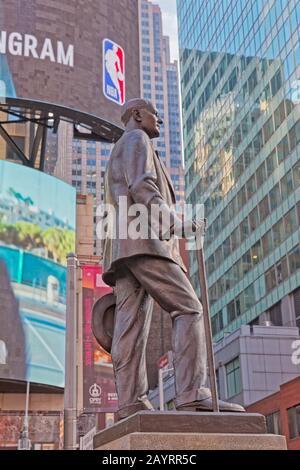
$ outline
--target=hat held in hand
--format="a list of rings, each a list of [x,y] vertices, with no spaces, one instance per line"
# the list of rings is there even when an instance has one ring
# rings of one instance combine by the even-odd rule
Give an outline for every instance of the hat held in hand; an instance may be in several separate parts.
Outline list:
[[[114,294],[110,293],[98,299],[93,306],[92,313],[92,331],[98,343],[106,352],[110,353],[111,351],[113,334],[114,326],[114,319],[116,302],[116,298]]]

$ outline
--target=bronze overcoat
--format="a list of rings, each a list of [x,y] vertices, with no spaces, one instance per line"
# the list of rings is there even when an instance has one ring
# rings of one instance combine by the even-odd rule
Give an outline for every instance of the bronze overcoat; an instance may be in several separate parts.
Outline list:
[[[117,273],[124,260],[139,255],[148,255],[170,259],[179,265],[186,272],[184,264],[180,255],[178,238],[171,237],[167,240],[152,237],[133,239],[127,236],[130,223],[137,217],[136,206],[134,209],[132,204],[141,204],[149,210],[152,204],[164,205],[170,213],[171,226],[175,219],[179,220],[174,210],[176,201],[173,185],[167,170],[156,152],[148,135],[142,130],[138,129],[130,131],[126,131],[113,148],[105,175],[105,201],[107,213],[105,218],[106,234],[103,238],[102,249],[104,271],[103,278],[107,284],[114,285]],[[146,223],[150,224],[149,216]],[[131,207],[133,212],[129,212]]]

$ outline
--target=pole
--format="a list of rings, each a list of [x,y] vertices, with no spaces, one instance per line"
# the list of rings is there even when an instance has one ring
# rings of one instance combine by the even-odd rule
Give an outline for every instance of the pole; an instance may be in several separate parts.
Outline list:
[[[214,355],[212,337],[210,316],[207,283],[203,250],[203,235],[196,236],[197,252],[196,250],[199,275],[199,279],[201,294],[201,299],[203,308],[205,333],[206,339],[207,355],[209,372],[212,396],[213,412],[219,412],[219,406],[217,393],[217,389],[215,367]]]
[[[158,371],[159,385],[159,407],[160,411],[164,411],[164,398],[163,381],[163,369],[161,368],[160,367]]]
[[[30,383],[31,382],[27,381],[26,388],[26,400],[25,409],[24,426],[24,432],[26,433],[26,437],[28,438],[29,424],[28,418],[29,402],[30,387]]]
[[[30,387],[30,383],[31,382],[27,381],[26,386],[26,394],[25,411],[23,428],[20,434],[20,437],[18,441],[18,450],[31,450],[31,442],[29,438],[29,421],[28,417],[29,405]]]
[[[64,403],[64,450],[76,450],[77,444],[77,357],[77,334],[76,285],[76,277],[77,259],[75,254],[72,253],[67,256],[67,288],[66,321],[65,357],[65,380]]]

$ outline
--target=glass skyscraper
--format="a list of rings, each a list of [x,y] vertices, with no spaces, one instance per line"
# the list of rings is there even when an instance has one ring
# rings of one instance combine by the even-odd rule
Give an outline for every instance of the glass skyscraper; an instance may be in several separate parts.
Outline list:
[[[188,204],[204,203],[208,226],[205,247],[205,253],[214,340],[216,341],[242,324],[262,324],[269,321],[276,325],[300,326],[300,85],[300,0],[267,0],[177,0],[178,14],[185,159],[186,197]],[[191,251],[191,271],[193,284],[197,287],[198,274],[195,254]]]

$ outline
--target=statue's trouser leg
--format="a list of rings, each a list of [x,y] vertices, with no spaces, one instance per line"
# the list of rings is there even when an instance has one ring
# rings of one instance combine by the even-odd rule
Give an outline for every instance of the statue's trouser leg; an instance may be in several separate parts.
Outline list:
[[[128,270],[124,269],[124,276],[117,280],[115,289],[116,301],[115,324],[112,347],[111,351],[115,375],[116,385],[119,401],[119,417],[123,417],[131,414],[138,410],[143,409],[143,405],[137,399],[148,392],[148,384],[146,370],[146,344],[149,333],[151,321],[153,305],[153,299],[147,294],[145,290]]]
[[[199,301],[191,284],[186,275],[178,265],[169,260],[150,256],[140,256],[127,262],[126,266],[141,287],[165,310],[170,313],[173,323],[172,337],[174,360],[175,378],[176,398],[175,402],[177,406],[206,398],[210,395],[210,391],[206,388],[207,372],[207,358],[202,305]],[[142,380],[142,374],[141,370],[134,372],[133,367],[131,372],[136,374],[134,379]],[[143,331],[142,339],[144,348],[147,337]],[[150,326],[147,322],[148,327],[147,332],[148,336]],[[145,385],[145,378],[143,384]]]

